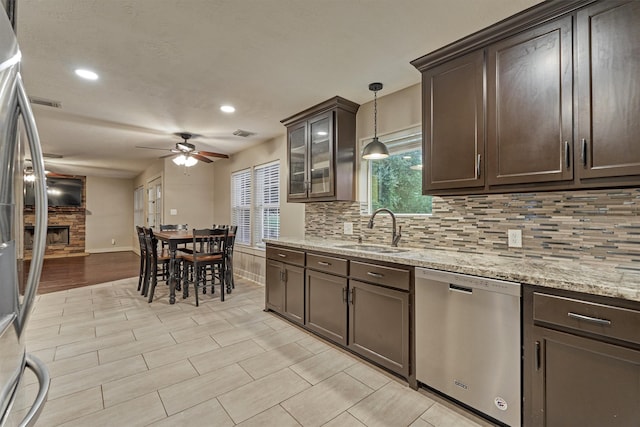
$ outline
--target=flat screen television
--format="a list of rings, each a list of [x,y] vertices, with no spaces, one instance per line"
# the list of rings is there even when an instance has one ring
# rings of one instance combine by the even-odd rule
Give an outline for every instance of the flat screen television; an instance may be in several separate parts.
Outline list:
[[[49,177],[46,179],[47,187],[47,198],[49,207],[82,207],[82,199],[83,183],[82,179],[74,178],[59,178]],[[24,206],[34,206],[35,202],[34,186],[34,182],[25,182],[24,201]]]

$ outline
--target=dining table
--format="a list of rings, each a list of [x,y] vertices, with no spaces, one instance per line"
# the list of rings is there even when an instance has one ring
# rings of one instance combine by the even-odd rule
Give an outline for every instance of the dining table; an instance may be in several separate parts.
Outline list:
[[[193,243],[193,230],[168,230],[164,231],[154,231],[154,235],[158,240],[167,244],[170,256],[169,267],[169,304],[175,304],[175,293],[177,281],[176,256],[179,244]],[[221,292],[224,292],[224,286],[221,287]],[[228,236],[232,237],[233,233],[229,233]]]

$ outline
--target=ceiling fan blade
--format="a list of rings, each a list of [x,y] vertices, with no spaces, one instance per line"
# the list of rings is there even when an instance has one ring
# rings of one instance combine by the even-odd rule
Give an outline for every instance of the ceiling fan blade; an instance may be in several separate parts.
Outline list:
[[[175,153],[171,153],[171,154],[164,155],[158,158],[161,159],[175,156]]]
[[[210,159],[199,154],[193,154],[192,152],[191,156],[197,159],[206,163],[211,163],[214,162]]]
[[[213,152],[197,150],[197,154],[205,156],[221,158],[227,159],[230,157],[226,154],[217,153]]]
[[[139,146],[135,146],[135,148],[150,149],[157,150],[168,151],[172,151],[175,149],[169,148],[159,148],[155,147]]]

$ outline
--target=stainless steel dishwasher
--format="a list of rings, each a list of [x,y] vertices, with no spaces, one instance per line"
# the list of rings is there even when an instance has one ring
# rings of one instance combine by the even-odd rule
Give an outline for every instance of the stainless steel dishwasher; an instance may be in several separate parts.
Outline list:
[[[417,380],[501,422],[514,427],[521,425],[521,336],[520,317],[521,285],[517,283],[422,268],[415,269],[416,372]]]

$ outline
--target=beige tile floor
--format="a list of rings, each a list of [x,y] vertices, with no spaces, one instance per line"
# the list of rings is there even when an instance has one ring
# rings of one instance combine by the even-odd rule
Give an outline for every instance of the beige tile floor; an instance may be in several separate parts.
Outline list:
[[[136,291],[137,280],[127,279],[118,281],[39,296],[28,330],[27,349],[48,364],[51,376],[49,398],[37,426],[279,426],[382,426],[449,427],[485,426],[489,424],[426,392],[412,390],[405,383],[269,313],[264,312],[264,287],[239,279],[233,293],[222,303],[217,297],[205,296],[196,308],[192,297],[169,306],[166,287],[161,285],[156,301],[149,305]],[[36,378],[29,374],[24,381],[13,413],[16,418],[25,413],[37,390]]]

